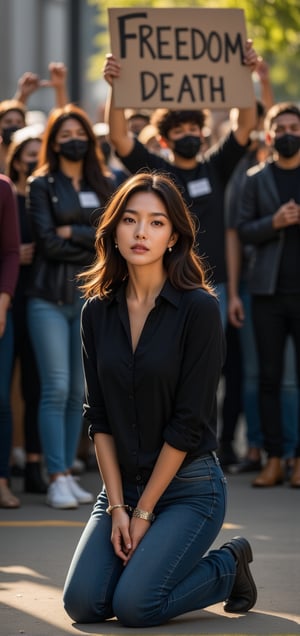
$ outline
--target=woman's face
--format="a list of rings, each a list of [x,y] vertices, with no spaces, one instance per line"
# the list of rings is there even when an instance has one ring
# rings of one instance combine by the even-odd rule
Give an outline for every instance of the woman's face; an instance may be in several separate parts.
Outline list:
[[[55,137],[55,150],[59,152],[60,144],[64,143],[68,141],[76,139],[85,141],[88,140],[88,136],[83,126],[77,118],[71,117],[63,122],[57,133]]]
[[[1,121],[1,129],[10,128],[20,129],[21,128],[25,126],[24,115],[23,117],[22,113],[17,110],[11,110],[8,111],[2,116]]]
[[[174,232],[166,207],[158,195],[152,192],[137,192],[129,198],[123,215],[117,226],[115,237],[118,248],[121,254],[128,264],[135,266],[141,266],[150,265],[163,260],[163,256],[167,250],[175,245],[178,235]]]
[[[14,161],[14,166],[17,171],[26,175],[27,176],[31,173],[36,166],[41,145],[41,141],[39,139],[35,139],[29,141],[24,145],[20,155],[19,159]]]

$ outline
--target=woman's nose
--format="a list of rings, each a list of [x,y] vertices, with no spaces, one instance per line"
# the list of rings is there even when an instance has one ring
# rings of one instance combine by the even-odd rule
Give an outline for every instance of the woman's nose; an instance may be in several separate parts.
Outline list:
[[[139,223],[136,227],[136,231],[135,233],[137,238],[145,238],[145,229],[144,224]]]

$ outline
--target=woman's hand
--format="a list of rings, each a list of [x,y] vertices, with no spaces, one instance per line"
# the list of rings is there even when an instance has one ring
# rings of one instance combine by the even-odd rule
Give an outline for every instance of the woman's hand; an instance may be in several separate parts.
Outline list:
[[[64,226],[60,226],[56,228],[56,234],[61,238],[66,239],[70,239],[72,235],[72,230],[70,225],[66,225]]]
[[[28,243],[24,244],[20,244],[20,264],[23,265],[27,265],[31,264],[33,259],[35,248],[35,243]]]
[[[127,562],[128,562],[144,536],[149,529],[151,524],[150,522],[143,519],[132,517],[130,524],[130,530],[131,542],[132,546],[127,556]]]
[[[111,541],[113,545],[115,553],[119,558],[121,558],[125,566],[128,560],[128,556],[132,548],[132,543],[130,535],[130,519],[127,513],[123,508],[112,510],[112,526]]]
[[[115,56],[112,54],[107,54],[106,59],[103,70],[103,75],[108,84],[112,86],[113,84],[114,79],[118,78],[120,75],[120,70],[121,68],[119,63]]]
[[[1,293],[0,294],[0,339],[3,336],[5,331],[7,319],[7,313],[10,303],[10,295],[5,292]]]

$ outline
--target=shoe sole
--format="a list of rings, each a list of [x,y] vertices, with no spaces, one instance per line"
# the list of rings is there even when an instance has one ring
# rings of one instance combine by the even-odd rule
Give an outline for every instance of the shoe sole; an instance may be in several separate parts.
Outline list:
[[[249,582],[252,594],[252,597],[249,601],[248,605],[239,610],[230,609],[231,605],[229,599],[223,608],[225,612],[230,613],[235,613],[240,614],[248,612],[255,604],[257,600],[257,589],[248,564],[253,561],[253,555],[251,547],[249,543],[245,538],[235,537],[234,542],[231,546],[232,551],[239,560],[243,568],[245,575]],[[240,552],[235,552],[234,548],[238,544],[244,549]]]
[[[76,509],[78,508],[78,504],[77,503],[73,504],[70,504],[56,505],[48,501],[46,501],[46,504],[50,507],[57,509]]]

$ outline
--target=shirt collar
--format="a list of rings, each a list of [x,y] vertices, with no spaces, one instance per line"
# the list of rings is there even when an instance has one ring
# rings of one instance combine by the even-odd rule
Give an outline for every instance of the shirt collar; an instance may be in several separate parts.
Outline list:
[[[173,287],[169,280],[167,279],[164,284],[162,289],[159,295],[156,300],[156,304],[158,301],[159,303],[162,298],[177,308],[179,305],[182,291],[177,289]],[[115,299],[119,304],[125,297],[125,293],[127,282],[127,280],[123,282],[111,296],[109,300],[111,302]]]

